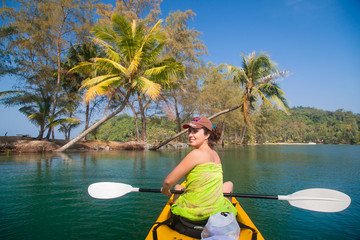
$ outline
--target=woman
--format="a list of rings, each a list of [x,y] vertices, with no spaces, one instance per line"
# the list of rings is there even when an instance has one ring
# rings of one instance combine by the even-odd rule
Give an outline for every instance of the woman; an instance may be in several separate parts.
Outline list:
[[[218,212],[232,212],[236,215],[237,211],[228,199],[223,196],[223,192],[227,193],[232,192],[233,188],[232,182],[227,182],[223,184],[223,178],[221,161],[217,153],[213,148],[220,136],[219,132],[211,122],[206,117],[196,117],[189,123],[182,127],[189,130],[188,136],[190,145],[196,148],[191,151],[165,179],[161,190],[163,194],[171,196],[170,188],[184,176],[186,179],[186,189],[179,185],[175,185],[175,190],[185,190],[183,194],[175,196],[174,203],[171,207],[172,213],[186,218],[193,221],[199,221],[207,219],[212,215]]]

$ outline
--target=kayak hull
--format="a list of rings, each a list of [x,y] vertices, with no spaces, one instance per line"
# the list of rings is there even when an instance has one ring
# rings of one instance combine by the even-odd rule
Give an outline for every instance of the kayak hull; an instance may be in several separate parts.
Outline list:
[[[197,239],[179,233],[166,225],[160,225],[156,230],[157,236],[159,240],[171,239],[175,239],[190,240]],[[264,239],[261,234],[253,223],[249,217],[240,205],[236,198],[232,197],[232,202],[237,210],[238,214],[237,215],[237,221],[242,223],[254,229],[257,233],[257,239],[262,240]],[[168,219],[169,219],[171,215],[171,211],[170,207],[173,201],[173,195],[167,203],[161,213],[156,222],[157,223],[163,222]],[[253,233],[250,229],[241,228],[240,237],[239,235],[239,240],[251,240]],[[155,223],[147,235],[146,240],[153,240],[153,230],[157,225]]]

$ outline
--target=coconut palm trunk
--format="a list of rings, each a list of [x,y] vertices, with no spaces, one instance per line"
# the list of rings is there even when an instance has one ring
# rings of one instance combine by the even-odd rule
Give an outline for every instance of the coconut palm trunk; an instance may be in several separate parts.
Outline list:
[[[131,92],[131,90],[129,90],[126,97],[120,107],[116,110],[110,114],[105,116],[100,120],[95,123],[83,132],[78,136],[73,139],[69,142],[60,148],[55,151],[57,152],[62,152],[69,148],[79,141],[94,130],[98,128],[100,126],[105,122],[118,114],[124,109],[128,102]]]

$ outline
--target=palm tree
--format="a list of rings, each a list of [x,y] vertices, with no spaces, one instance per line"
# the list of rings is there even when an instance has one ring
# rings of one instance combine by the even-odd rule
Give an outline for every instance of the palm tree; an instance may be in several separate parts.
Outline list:
[[[257,55],[253,52],[246,57],[242,53],[242,61],[243,59],[242,67],[238,68],[229,64],[228,68],[230,73],[233,77],[235,83],[239,84],[243,87],[243,92],[241,106],[241,110],[243,114],[245,125],[243,131],[242,138],[244,137],[247,126],[249,125],[250,117],[256,108],[256,103],[262,102],[270,106],[274,103],[287,113],[289,113],[288,108],[288,104],[286,98],[284,97],[285,93],[281,90],[279,85],[276,80],[280,77],[284,77],[289,71],[279,71],[268,55],[262,54]]]
[[[52,98],[50,97],[40,97],[40,95],[30,94],[24,93],[23,95],[18,97],[18,100],[22,102],[25,105],[19,109],[19,111],[27,116],[30,121],[34,124],[39,126],[40,130],[37,139],[42,139],[43,135],[47,128],[47,123],[49,119],[50,112],[52,104]]]
[[[241,85],[243,93],[241,97],[241,101],[237,106],[220,111],[208,117],[210,120],[222,115],[233,111],[237,109],[241,108],[244,118],[245,124],[240,141],[242,143],[247,129],[250,123],[250,115],[255,111],[257,102],[262,102],[272,107],[273,101],[277,105],[284,111],[289,114],[287,101],[284,97],[285,93],[281,90],[279,84],[275,81],[280,77],[285,77],[289,71],[279,71],[267,55],[261,54],[257,56],[255,51],[246,57],[242,54],[243,66],[238,68],[228,64],[228,71],[233,77],[234,82]],[[156,150],[163,146],[172,140],[187,132],[187,130],[183,130],[160,144],[150,149],[152,150]]]
[[[82,62],[90,61],[92,58],[96,58],[102,54],[94,43],[90,42],[84,42],[84,43],[76,45],[75,46],[71,45],[63,67],[67,73],[65,74],[66,78],[65,81],[68,80],[70,81],[70,84],[66,83],[63,85],[70,88],[71,92],[75,92],[79,95],[82,94],[78,91],[81,86],[81,83],[86,79],[93,77],[95,77],[97,73],[96,69],[83,69],[83,71],[78,71],[75,73],[71,73],[68,71]],[[91,111],[90,110],[90,102],[86,102],[85,113],[85,124],[84,131],[89,127]],[[70,92],[67,88],[65,92]]]
[[[0,92],[1,102],[9,106],[14,105],[18,105],[23,106],[18,110],[22,113],[25,114],[30,121],[35,125],[39,126],[39,134],[37,139],[42,139],[45,131],[61,124],[68,124],[75,125],[79,124],[79,120],[73,117],[63,118],[62,117],[68,109],[64,107],[57,111],[54,115],[50,116],[52,103],[53,100],[51,96],[42,97],[41,94],[22,91],[3,91],[5,92]]]
[[[112,17],[112,26],[98,26],[93,29],[93,42],[100,46],[105,53],[105,57],[93,58],[91,62],[82,62],[71,71],[80,71],[87,68],[97,69],[101,73],[105,73],[93,78],[85,80],[81,88],[86,89],[85,96],[85,101],[90,101],[97,96],[106,95],[110,96],[110,101],[117,98],[122,100],[119,107],[115,111],[110,114],[105,116],[67,144],[56,151],[63,151],[75,143],[109,119],[121,112],[128,103],[130,95],[136,92],[144,94],[154,99],[159,96],[163,88],[171,88],[174,84],[174,79],[183,77],[184,73],[183,66],[172,58],[162,59],[161,55],[164,49],[165,35],[162,30],[161,20],[156,23],[152,28],[147,28],[146,22],[129,21],[123,16],[114,14]]]

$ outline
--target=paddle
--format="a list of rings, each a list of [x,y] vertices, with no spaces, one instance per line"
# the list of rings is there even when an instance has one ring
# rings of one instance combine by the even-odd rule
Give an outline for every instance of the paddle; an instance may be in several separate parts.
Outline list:
[[[347,195],[341,192],[335,190],[320,188],[313,188],[311,189],[301,190],[289,195],[262,195],[252,194],[230,193],[225,193],[224,196],[230,197],[253,198],[265,199],[286,200],[293,206],[304,209],[321,212],[338,212],[347,208],[351,202],[351,198]],[[145,192],[160,193],[161,189],[156,189],[134,188],[130,185],[122,183],[108,182],[101,182],[92,184],[88,188],[88,192],[91,197],[101,199],[111,199],[120,197],[131,192]],[[183,192],[173,190],[170,192],[180,194]]]

